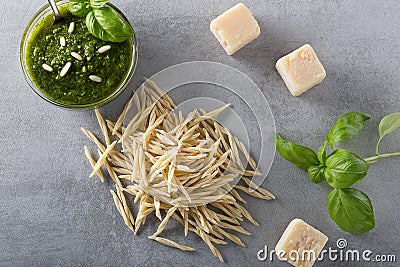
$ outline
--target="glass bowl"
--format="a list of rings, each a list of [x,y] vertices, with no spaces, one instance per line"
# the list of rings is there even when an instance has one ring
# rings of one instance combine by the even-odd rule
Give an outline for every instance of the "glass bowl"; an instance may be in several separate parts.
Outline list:
[[[129,69],[124,79],[119,84],[112,93],[99,100],[92,102],[81,104],[64,103],[61,101],[57,101],[51,98],[41,91],[32,78],[28,70],[27,61],[27,46],[31,36],[35,29],[42,20],[52,14],[52,11],[48,3],[40,9],[33,17],[28,24],[23,34],[20,45],[20,61],[25,79],[35,93],[48,102],[60,107],[72,109],[91,109],[103,106],[109,103],[118,97],[125,89],[131,80],[135,72],[138,59],[137,41],[134,33],[130,39],[132,46],[132,56]],[[120,18],[132,27],[129,21],[119,9],[112,4],[108,3],[107,5],[114,9],[119,14]],[[69,5],[69,1],[61,0],[57,1],[57,6]]]

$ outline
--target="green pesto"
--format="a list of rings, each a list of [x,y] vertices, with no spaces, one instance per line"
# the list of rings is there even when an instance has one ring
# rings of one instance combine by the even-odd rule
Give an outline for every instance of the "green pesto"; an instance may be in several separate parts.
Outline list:
[[[89,33],[85,24],[85,18],[76,17],[70,14],[67,9],[69,5],[63,5],[60,11],[66,16],[63,20],[52,25],[53,22],[52,13],[50,13],[37,23],[28,40],[26,58],[28,72],[37,88],[53,101],[64,104],[69,104],[84,105],[94,103],[105,99],[114,94],[117,89],[128,75],[132,59],[132,43],[130,39],[121,43],[114,43],[108,42],[98,39]],[[73,63],[64,77],[60,77],[60,72],[67,62]],[[101,54],[96,51],[104,45],[111,45],[111,49]],[[89,75],[95,75],[103,79],[100,83],[95,82],[89,79]],[[68,29],[70,22],[75,22],[75,28],[73,33],[68,33]],[[84,59],[80,61],[71,56],[71,52],[76,52]],[[44,63],[52,67],[54,72],[45,71],[42,66]],[[66,38],[66,46],[61,48],[60,41],[60,37]]]

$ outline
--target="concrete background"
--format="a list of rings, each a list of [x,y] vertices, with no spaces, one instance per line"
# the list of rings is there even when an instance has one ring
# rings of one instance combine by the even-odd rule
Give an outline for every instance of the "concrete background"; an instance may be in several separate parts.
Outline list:
[[[303,219],[329,236],[327,247],[336,248],[336,239],[343,238],[347,239],[349,249],[370,250],[375,254],[394,254],[400,258],[399,242],[399,158],[385,159],[370,167],[369,175],[356,187],[369,194],[374,206],[376,219],[376,228],[368,233],[357,235],[344,234],[331,220],[328,214],[326,199],[330,188],[325,184],[313,185],[305,173],[277,156],[264,186],[276,194],[277,201],[267,202],[247,197],[247,207],[260,223],[259,227],[243,224],[254,235],[242,237],[248,248],[243,248],[231,243],[219,247],[226,260],[226,264],[220,264],[201,240],[192,234],[185,239],[178,224],[169,224],[166,234],[179,242],[196,248],[195,253],[186,253],[160,245],[146,238],[158,227],[154,219],[149,219],[138,236],[134,236],[124,224],[114,205],[109,192],[112,183],[101,184],[98,180],[88,179],[90,167],[83,153],[83,146],[90,143],[79,130],[80,126],[99,132],[93,111],[79,112],[60,109],[47,103],[34,94],[24,80],[19,61],[19,43],[25,26],[33,15],[46,1],[12,1],[0,0],[2,11],[0,17],[0,71],[1,83],[0,106],[0,180],[0,266],[167,266],[290,266],[284,263],[257,260],[257,252],[266,246],[273,248],[289,222],[296,217]],[[134,88],[142,82],[142,78],[174,64],[195,60],[209,60],[227,64],[247,74],[262,90],[270,104],[279,133],[291,140],[317,149],[337,117],[348,111],[364,111],[372,116],[361,135],[343,146],[365,156],[373,156],[379,120],[385,115],[399,110],[400,90],[400,2],[396,0],[320,1],[303,0],[293,1],[245,1],[260,24],[261,36],[233,56],[227,56],[209,30],[209,21],[233,5],[237,1],[121,1],[112,2],[123,10],[134,26],[140,44],[138,69],[132,83],[122,96],[100,110],[108,118],[115,119]],[[324,82],[298,98],[291,96],[274,68],[275,60],[306,43],[311,43],[328,73]],[[381,151],[400,151],[400,135],[398,130],[382,142]],[[326,260],[315,266],[399,266],[393,263],[343,263]]]

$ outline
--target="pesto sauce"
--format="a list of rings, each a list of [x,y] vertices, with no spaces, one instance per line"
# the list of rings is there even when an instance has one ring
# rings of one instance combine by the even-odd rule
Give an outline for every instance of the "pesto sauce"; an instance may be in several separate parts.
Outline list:
[[[64,104],[83,105],[94,103],[105,99],[113,94],[128,75],[132,60],[132,41],[129,39],[121,43],[116,43],[108,42],[98,39],[88,32],[85,22],[85,18],[81,18],[74,16],[67,11],[68,5],[61,6],[60,10],[64,16],[63,20],[52,25],[53,20],[51,12],[36,24],[28,40],[26,58],[28,72],[33,82],[38,88],[42,92],[53,101]],[[73,63],[64,77],[60,77],[60,72],[67,62]],[[101,54],[97,51],[101,46],[110,45],[111,49]],[[89,75],[96,75],[103,80],[99,83],[95,82],[89,79]],[[71,56],[71,52],[76,52],[84,59],[80,61]],[[75,28],[72,33],[68,33],[68,28],[71,22],[75,22]],[[53,68],[52,72],[45,71],[41,65],[46,64]],[[66,38],[66,46],[62,47],[60,44],[60,37]]]

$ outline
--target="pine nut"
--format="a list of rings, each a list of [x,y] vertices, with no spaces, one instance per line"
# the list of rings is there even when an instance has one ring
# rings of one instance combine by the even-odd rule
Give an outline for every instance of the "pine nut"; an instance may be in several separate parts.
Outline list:
[[[75,23],[73,22],[72,22],[69,24],[68,33],[72,33],[73,32],[75,27]]]
[[[89,78],[91,80],[95,82],[101,83],[100,82],[103,80],[101,78],[95,75],[90,75]]]
[[[80,61],[84,60],[83,59],[79,54],[75,52],[71,52],[71,56]]]
[[[69,69],[71,66],[71,62],[67,62],[63,68],[60,73],[60,77],[64,77],[67,73]]]
[[[105,52],[109,50],[110,48],[111,50],[111,46],[109,45],[104,45],[106,46],[102,46],[102,47],[98,49],[98,51],[100,54]]]
[[[60,44],[63,48],[64,47],[66,46],[66,42],[65,37],[60,37]]]
[[[53,70],[54,69],[50,66],[46,64],[43,64],[42,66],[44,70],[49,71],[47,72],[52,72]]]

